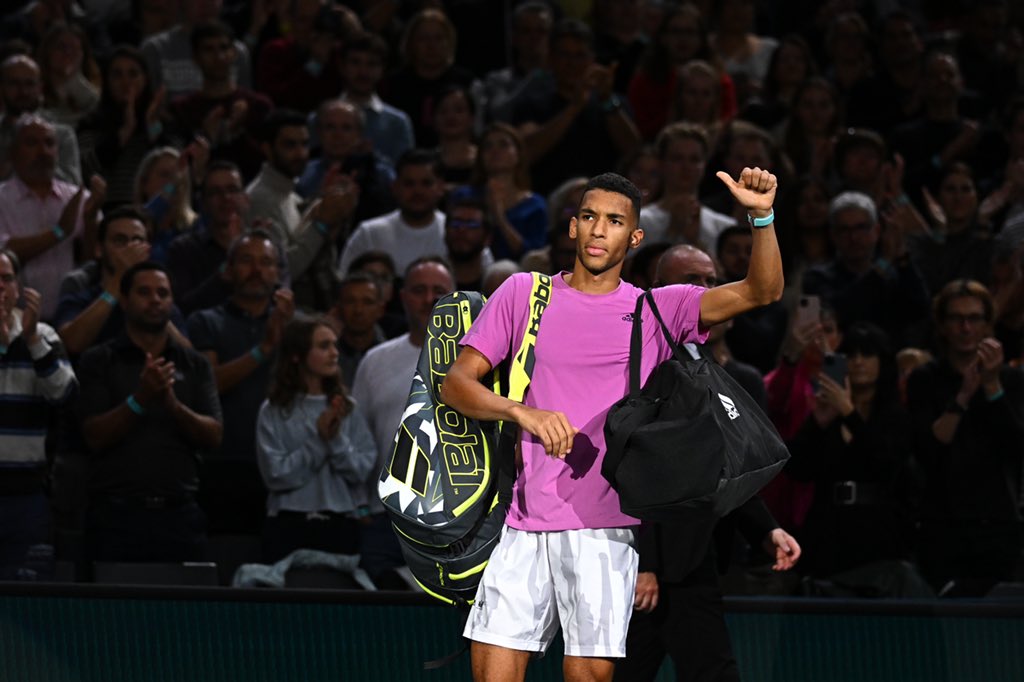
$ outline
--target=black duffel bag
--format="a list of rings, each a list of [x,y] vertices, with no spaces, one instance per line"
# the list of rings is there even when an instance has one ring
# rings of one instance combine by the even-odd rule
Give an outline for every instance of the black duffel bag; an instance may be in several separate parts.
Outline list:
[[[630,393],[611,407],[605,423],[607,450],[601,473],[618,493],[622,512],[640,519],[654,521],[698,519],[724,516],[754,495],[780,471],[790,454],[768,417],[746,391],[714,361],[708,358],[692,359],[677,343],[663,322],[650,291],[639,297],[633,319],[629,366]],[[655,367],[641,391],[640,376],[642,337],[641,314],[645,298],[675,355]]]

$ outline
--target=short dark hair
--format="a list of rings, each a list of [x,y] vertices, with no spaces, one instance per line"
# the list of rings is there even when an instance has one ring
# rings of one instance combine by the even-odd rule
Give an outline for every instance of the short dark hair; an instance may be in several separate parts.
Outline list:
[[[395,166],[395,172],[396,176],[400,175],[405,167],[412,166],[425,165],[430,167],[435,174],[438,174],[439,157],[435,151],[421,148],[413,148],[404,152],[399,158]]]
[[[336,295],[335,298],[339,298],[346,286],[362,284],[371,284],[376,290],[378,299],[382,299],[383,295],[383,290],[379,278],[373,274],[367,271],[351,272],[338,282],[335,288]]]
[[[260,127],[261,137],[261,141],[272,145],[283,128],[294,127],[307,128],[307,117],[295,110],[286,108],[276,108],[267,115]]]
[[[282,253],[282,249],[272,234],[266,230],[258,228],[254,228],[246,230],[232,241],[228,248],[225,258],[225,263],[230,266],[233,262],[238,250],[243,242],[249,240],[268,241],[274,246],[278,261],[280,264]]]
[[[201,22],[194,26],[190,34],[190,43],[193,54],[197,52],[202,42],[208,39],[224,37],[233,42],[235,37],[233,29],[227,24],[217,20]]]
[[[445,258],[439,255],[428,255],[415,258],[406,268],[403,274],[403,281],[407,281],[412,270],[421,265],[433,263],[443,266],[450,276],[454,277],[451,266]]]
[[[577,215],[587,193],[593,190],[599,190],[617,193],[626,197],[631,201],[634,211],[634,215],[638,227],[642,199],[642,195],[640,191],[631,181],[619,174],[608,172],[590,178],[584,188],[580,204],[577,208]]]
[[[715,256],[720,259],[723,250],[726,242],[731,238],[737,236],[748,236],[752,235],[752,231],[750,227],[746,225],[733,224],[727,227],[720,232],[717,238],[715,246]]]
[[[16,278],[20,275],[21,269],[21,263],[19,258],[13,251],[5,247],[0,249],[0,255],[6,257],[10,262]]]
[[[136,264],[130,267],[123,273],[120,283],[120,292],[122,296],[128,297],[134,282],[134,279],[138,273],[146,271],[158,271],[163,273],[170,281],[170,275],[164,265],[155,261],[147,260]]]
[[[574,39],[583,42],[589,50],[593,51],[594,47],[594,41],[593,32],[587,24],[580,20],[572,18],[563,18],[555,23],[550,36],[550,45],[553,46],[559,41],[566,38]]]
[[[109,227],[114,221],[125,219],[130,220],[136,220],[147,228],[147,240],[148,238],[148,216],[136,207],[132,206],[120,206],[107,213],[105,213],[97,228],[97,242],[101,244],[105,241],[105,237]]]
[[[206,171],[203,180],[204,186],[206,181],[212,173],[220,171],[226,171],[236,173],[241,177],[242,173],[240,167],[232,161],[221,158],[211,160],[207,165]]]
[[[374,263],[380,263],[386,266],[391,271],[392,276],[397,275],[397,271],[395,263],[391,255],[384,251],[378,250],[371,250],[363,253],[357,257],[350,263],[347,274],[362,271],[366,265]]]
[[[932,305],[933,313],[933,318],[936,323],[941,323],[945,320],[950,302],[955,299],[968,297],[978,299],[983,305],[986,325],[994,322],[995,312],[994,302],[990,291],[981,283],[975,280],[965,279],[957,279],[949,282],[943,286],[939,293],[934,296]]]

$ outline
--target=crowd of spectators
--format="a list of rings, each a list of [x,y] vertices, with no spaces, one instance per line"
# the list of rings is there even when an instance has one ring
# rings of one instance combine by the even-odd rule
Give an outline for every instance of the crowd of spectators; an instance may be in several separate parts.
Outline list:
[[[690,244],[713,257],[719,283],[744,278],[752,244],[746,217],[713,175],[758,166],[780,177],[776,224],[787,275],[783,300],[737,318],[720,341],[731,359],[763,377],[766,409],[794,453],[790,465],[762,494],[776,519],[804,545],[801,589],[808,593],[983,595],[997,583],[1021,578],[1024,521],[1024,9],[1006,0],[955,3],[746,0],[443,1],[439,0],[34,0],[9,3],[0,33],[0,573],[25,580],[47,573],[39,554],[73,562],[86,578],[92,561],[180,561],[210,558],[219,539],[255,538],[255,560],[275,561],[298,547],[359,554],[379,585],[404,586],[400,555],[373,490],[390,449],[433,301],[454,288],[490,292],[516,270],[571,271],[575,248],[566,231],[586,177],[616,169],[642,189],[644,242],[627,263],[625,277],[639,286],[654,286],[659,258],[671,245]]]

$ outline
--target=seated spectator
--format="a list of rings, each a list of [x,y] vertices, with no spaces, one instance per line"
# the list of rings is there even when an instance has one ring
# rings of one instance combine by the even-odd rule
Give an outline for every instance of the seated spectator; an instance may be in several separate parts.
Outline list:
[[[182,138],[188,139],[197,134],[203,135],[210,143],[213,158],[229,159],[239,166],[245,179],[256,176],[263,158],[259,143],[262,122],[274,106],[266,96],[239,85],[232,68],[238,47],[230,27],[220,22],[207,22],[196,25],[191,32],[192,58],[202,77],[199,86],[186,95],[172,99],[171,110]],[[168,96],[174,95],[172,89],[168,86]]]
[[[817,75],[817,69],[811,49],[805,40],[797,34],[789,34],[782,38],[772,53],[761,90],[752,97],[738,114],[740,118],[767,130],[776,130],[794,110],[797,92],[803,83]]]
[[[96,108],[80,122],[78,133],[83,169],[86,176],[97,172],[108,181],[108,207],[135,202],[133,187],[139,165],[154,146],[167,145],[171,142],[166,130],[163,110],[164,96],[163,91],[154,92],[146,68],[145,60],[134,47],[122,46],[115,49],[104,68],[102,96]]]
[[[577,20],[563,20],[557,24],[552,34],[549,67],[555,84],[554,88],[526,91],[512,103],[512,123],[520,130],[531,168],[533,182],[539,193],[549,193],[568,177],[592,174],[595,169],[615,167],[617,159],[640,145],[641,138],[621,98],[613,93],[613,69],[595,62],[590,28]]]
[[[744,167],[768,169],[780,178],[780,186],[785,186],[785,180],[792,175],[790,164],[767,131],[744,121],[736,119],[724,126],[715,138],[715,143],[707,165],[713,168],[721,168],[732,177],[738,177]],[[722,214],[732,216],[739,225],[747,220],[745,210],[734,201],[731,193],[721,188],[714,174],[705,174],[700,193],[704,204]]]
[[[210,364],[201,355],[176,343],[167,331],[173,298],[167,273],[158,263],[142,262],[127,270],[120,282],[125,325],[122,335],[84,353],[78,367],[81,390],[77,411],[85,441],[92,454],[88,484],[90,495],[86,526],[89,558],[95,561],[195,561],[205,559],[206,520],[196,502],[199,479],[200,453],[218,447],[222,438],[221,412]]]
[[[343,48],[341,70],[344,86],[340,99],[357,107],[362,111],[364,119],[364,134],[371,144],[372,151],[381,155],[393,166],[406,150],[416,147],[410,116],[403,111],[381,100],[377,92],[388,57],[388,46],[381,37],[372,33],[363,33],[349,37]]]
[[[314,110],[320,102],[335,96],[341,89],[341,77],[339,73],[339,52],[343,36],[360,28],[354,14],[348,12],[340,13],[323,0],[300,0],[289,3],[287,25],[291,28],[287,35],[270,41],[260,49],[256,69],[256,87],[280,106],[287,106],[306,114]],[[354,21],[354,25],[344,25],[346,19]]]
[[[392,190],[398,206],[395,211],[367,221],[358,226],[345,245],[337,270],[340,275],[348,272],[351,262],[365,251],[376,250],[384,251],[392,257],[397,270],[402,271],[413,261],[421,256],[444,253],[444,215],[436,209],[444,189],[437,167],[437,158],[433,153],[423,150],[409,150],[399,161]]]
[[[530,179],[527,160],[521,136],[514,128],[502,123],[495,123],[490,125],[481,137],[480,152],[477,157],[472,180],[485,199],[490,219],[496,228],[491,246],[496,258],[519,258],[529,250],[540,248],[545,244],[547,221],[547,205],[542,196],[530,192]]]
[[[625,157],[620,163],[619,170],[621,174],[632,182],[641,191],[641,206],[647,206],[662,194],[662,181],[660,164],[655,147],[648,145],[644,145]]]
[[[266,504],[267,518],[264,524],[263,562],[274,563],[300,548],[351,555],[359,553],[360,523],[355,516],[361,487],[377,460],[374,439],[359,408],[354,405],[341,379],[338,363],[337,337],[326,318],[292,320],[282,331],[280,351],[266,399],[260,408],[256,424],[256,444],[259,467],[269,493]]]
[[[474,92],[475,99],[479,102],[482,122],[508,121],[511,115],[510,104],[520,93],[539,87],[550,87],[550,72],[546,70],[550,35],[553,22],[552,9],[543,2],[532,0],[515,5],[508,26],[507,42],[511,50],[511,63],[507,67],[489,72],[477,85]]]
[[[64,404],[74,396],[77,381],[56,334],[51,327],[40,321],[41,299],[38,291],[20,286],[18,258],[12,252],[0,249],[0,398],[6,406],[0,413],[0,428],[4,430],[3,447],[0,453],[0,579],[15,580],[32,546],[50,544],[50,507],[46,492],[48,475],[47,455],[45,445],[53,407]],[[43,580],[49,576],[35,576]]]
[[[835,257],[829,264],[812,267],[804,272],[802,292],[821,296],[822,302],[836,311],[841,327],[856,321],[871,321],[886,331],[898,346],[911,345],[920,333],[920,325],[928,315],[928,292],[906,249],[906,241],[898,226],[887,227],[885,240],[881,239],[881,230],[874,202],[867,195],[856,192],[844,192],[832,200],[829,209],[830,232],[835,249]]]
[[[468,89],[460,86],[448,86],[438,93],[435,103],[433,124],[438,140],[437,150],[439,162],[439,171],[446,186],[451,191],[455,186],[469,183],[478,155],[478,149],[474,135],[475,105]]]
[[[845,104],[848,95],[858,84],[872,75],[874,59],[871,50],[871,35],[867,24],[863,17],[855,11],[846,11],[832,16],[825,32],[823,45],[825,52],[826,64],[823,74],[832,82],[842,95]]]
[[[395,178],[395,171],[390,160],[374,150],[377,146],[367,138],[364,110],[349,102],[340,100],[327,100],[317,109],[316,130],[320,145],[320,157],[309,161],[296,186],[296,191],[307,200],[330,194],[330,184],[341,180],[341,175],[348,175],[358,188],[358,200],[351,221],[355,224],[381,215],[394,209],[394,200],[391,194],[391,186]]]
[[[55,317],[55,324],[69,353],[76,358],[90,347],[113,339],[124,329],[124,320],[120,283],[125,272],[135,265],[148,259],[151,251],[143,215],[135,209],[123,206],[104,216],[97,231],[97,248],[96,259],[67,274],[61,283],[61,296]],[[177,343],[186,347],[191,346],[180,331],[185,329],[184,319],[176,307],[172,306],[168,332]]]
[[[398,278],[393,259],[385,251],[373,250],[365,252],[353,260],[345,277],[360,273],[366,273],[373,277],[377,282],[381,292],[381,298],[384,303],[384,314],[379,323],[387,339],[395,338],[408,331],[403,308],[398,289],[394,286]]]
[[[592,18],[595,34],[594,48],[597,60],[603,64],[616,64],[613,90],[624,97],[647,45],[647,38],[643,35],[641,18],[642,10],[640,3],[623,3],[616,0],[597,0],[593,3]]]
[[[824,179],[813,176],[803,176],[789,186],[777,204],[778,218],[776,231],[783,259],[786,287],[783,300],[790,304],[800,290],[803,274],[809,267],[827,264],[833,257],[833,247],[829,233],[828,212],[831,194]]]
[[[276,356],[283,329],[292,316],[294,305],[292,293],[280,287],[279,250],[268,233],[254,229],[239,236],[229,248],[224,276],[231,288],[230,298],[221,305],[193,313],[188,319],[189,338],[211,364],[224,415],[224,437],[219,448],[206,459],[202,472],[201,503],[209,521],[211,533],[258,533],[266,511],[266,492],[257,466],[254,424],[270,380],[270,363]]]
[[[824,78],[814,77],[802,83],[793,95],[791,111],[782,128],[781,141],[783,150],[792,163],[796,173],[826,177],[831,166],[833,146],[842,124],[839,95],[833,86]]]
[[[482,291],[484,275],[487,268],[495,261],[489,247],[495,230],[485,209],[483,201],[469,191],[461,190],[452,195],[448,201],[445,223],[445,242],[456,289],[467,291]]]
[[[76,128],[80,120],[95,108],[99,101],[101,81],[99,68],[93,56],[85,33],[78,25],[59,23],[51,26],[43,37],[36,52],[42,80],[44,100],[43,106],[48,117],[55,122]]]
[[[702,128],[690,123],[677,122],[667,125],[658,136],[655,147],[661,171],[662,191],[656,201],[642,208],[640,218],[644,231],[644,241],[650,244],[662,242],[671,244],[686,243],[705,250],[713,249],[721,232],[735,222],[732,217],[717,212],[701,204],[697,193],[706,169],[709,147],[707,135]]]
[[[415,144],[423,148],[434,148],[439,140],[434,120],[434,112],[438,104],[438,96],[448,86],[470,87],[474,76],[470,71],[455,63],[456,32],[453,24],[440,9],[429,8],[420,11],[408,20],[402,36],[400,50],[403,63],[399,70],[389,77],[383,89],[384,99],[408,115],[413,125]]]
[[[513,275],[523,271],[515,261],[505,259],[496,261],[486,268],[483,276],[481,292],[489,298],[505,280],[509,279]]]
[[[716,28],[709,41],[711,47],[722,61],[724,67],[736,85],[738,103],[741,107],[753,96],[760,92],[767,74],[771,58],[779,44],[775,38],[754,34],[756,8],[753,0],[725,0],[716,4],[713,24]]]
[[[192,37],[194,29],[201,24],[218,20],[223,4],[222,0],[203,2],[199,0],[182,0],[181,7],[180,23],[167,30],[147,38],[141,43],[141,50],[148,64],[148,70],[155,90],[162,86],[166,89],[169,100],[188,95],[200,89],[204,79],[200,66],[194,59],[196,50]],[[251,68],[249,52],[246,46],[228,33],[228,44],[217,48],[219,58],[225,59],[232,81],[246,88],[251,86]]]
[[[54,126],[37,116],[25,116],[16,126],[11,158],[14,173],[12,178],[0,184],[0,245],[14,252],[23,264],[23,279],[26,285],[39,291],[43,298],[42,319],[51,320],[56,310],[60,277],[74,266],[74,242],[80,242],[80,251],[93,254],[95,247],[97,213],[105,191],[105,183],[99,178],[94,179],[93,192],[87,193],[84,189],[57,179],[56,174],[57,141]]]
[[[182,152],[173,147],[158,147],[150,151],[139,164],[134,183],[133,204],[141,208],[148,219],[151,235],[151,259],[165,264],[168,260],[170,244],[180,235],[191,230],[196,223],[197,215],[192,208],[192,186],[191,177],[193,173],[201,176],[205,173],[206,157],[209,148],[199,138]]]
[[[363,527],[360,551],[363,567],[378,586],[384,589],[402,588],[403,583],[385,577],[386,573],[405,564],[388,516],[385,512],[376,492],[379,473],[393,452],[395,434],[399,427],[412,378],[426,334],[427,322],[437,300],[454,289],[454,282],[447,266],[438,257],[425,257],[412,262],[406,271],[401,293],[410,332],[375,347],[364,357],[357,370],[352,395],[367,421],[374,436],[377,452],[377,460],[364,486],[362,501],[369,512],[369,524]]]
[[[934,299],[934,320],[938,345],[937,359],[911,373],[907,388],[908,408],[912,416],[917,460],[927,480],[920,514],[919,557],[922,570],[940,596],[983,597],[997,582],[1011,580],[1022,549],[1020,501],[1024,426],[1024,373],[1007,365],[1002,345],[991,336],[994,311],[991,295],[983,285],[966,279],[949,282]]]
[[[810,575],[823,579],[874,562],[908,560],[911,552],[911,509],[909,505],[914,496],[908,480],[911,446],[910,419],[898,400],[896,360],[884,332],[871,323],[855,323],[845,332],[838,350],[847,357],[848,371],[844,385],[821,371],[813,377],[818,387],[813,410],[789,444],[792,456],[785,469],[793,479],[814,481],[817,492],[803,528],[797,538],[806,550],[805,568]],[[886,592],[877,596],[904,596]]]
[[[347,387],[352,387],[359,362],[370,349],[386,340],[379,323],[384,315],[386,302],[382,295],[383,289],[378,278],[367,271],[349,273],[338,285],[338,295],[329,317],[333,328],[339,330],[337,341],[339,356],[338,362],[343,383]]]
[[[0,179],[8,179],[12,173],[15,137],[18,119],[26,114],[40,117],[52,126],[56,142],[55,152],[56,162],[55,176],[62,181],[76,185],[81,183],[82,179],[79,146],[73,129],[66,125],[50,120],[45,111],[40,110],[43,100],[42,82],[40,69],[36,62],[26,55],[16,54],[0,62],[0,93],[3,105],[0,117]]]

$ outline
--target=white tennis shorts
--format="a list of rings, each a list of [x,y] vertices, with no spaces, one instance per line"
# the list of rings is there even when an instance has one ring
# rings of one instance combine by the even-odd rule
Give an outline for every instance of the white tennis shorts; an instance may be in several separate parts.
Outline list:
[[[635,528],[586,529],[551,532],[534,532],[518,530],[506,526],[484,572],[463,635],[475,641],[523,651],[545,652],[562,626],[566,656],[620,658],[625,656],[626,637],[633,607],[638,561]]]

